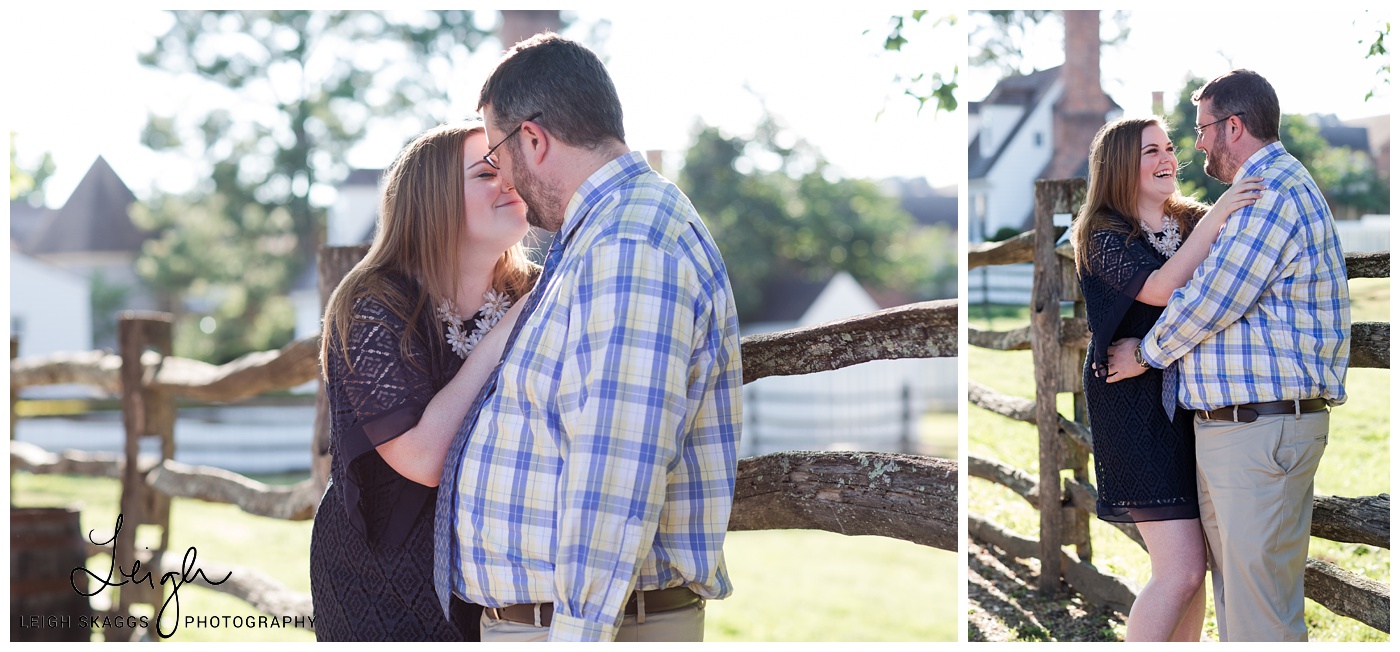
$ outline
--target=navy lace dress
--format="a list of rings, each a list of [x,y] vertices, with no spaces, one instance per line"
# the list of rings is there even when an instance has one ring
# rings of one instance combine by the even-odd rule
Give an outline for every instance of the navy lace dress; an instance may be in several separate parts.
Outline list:
[[[429,400],[453,377],[463,362],[441,339],[428,336],[431,328],[441,328],[431,305],[425,307],[415,325],[409,360],[400,350],[400,336],[409,326],[378,300],[363,297],[354,304],[354,317],[348,339],[349,367],[337,340],[332,340],[327,362],[331,465],[330,480],[315,517],[310,554],[311,583],[317,639],[324,641],[452,641],[479,640],[479,608],[454,612],[450,621],[442,615],[433,587],[433,525],[436,490],[413,482],[396,473],[374,449],[415,426]],[[417,285],[402,279],[394,279],[409,297],[417,296]]]
[[[1092,434],[1098,492],[1097,515],[1110,522],[1138,522],[1198,518],[1192,411],[1176,408],[1174,375],[1154,368],[1132,378],[1110,384],[1094,372],[1093,363],[1106,369],[1108,344],[1120,338],[1142,338],[1154,324],[1164,309],[1134,300],[1150,274],[1167,261],[1142,235],[1130,238],[1124,233],[1103,229],[1093,232],[1085,268],[1081,270],[1080,284],[1092,337],[1084,369],[1084,389]]]

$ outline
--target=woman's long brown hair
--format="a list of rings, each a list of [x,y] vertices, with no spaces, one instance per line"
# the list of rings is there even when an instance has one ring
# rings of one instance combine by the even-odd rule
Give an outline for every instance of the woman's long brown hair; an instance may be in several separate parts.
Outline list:
[[[413,329],[423,310],[456,296],[462,220],[466,212],[464,193],[464,147],[469,135],[485,133],[482,123],[476,121],[441,125],[424,132],[408,144],[385,175],[384,190],[374,238],[365,257],[355,265],[332,293],[324,314],[320,358],[323,376],[327,373],[330,352],[334,343],[349,365],[348,340],[355,302],[364,296],[378,299],[409,326],[400,337],[400,353],[421,368],[421,363],[409,355]],[[492,288],[514,299],[529,291],[537,274],[538,266],[530,262],[519,242],[501,255],[493,270]],[[410,297],[387,279],[392,274],[416,280],[421,291]],[[430,329],[434,338],[444,338],[441,329]]]
[[[1141,231],[1137,207],[1139,169],[1142,155],[1141,133],[1150,125],[1155,125],[1170,133],[1164,120],[1156,116],[1145,118],[1124,118],[1105,125],[1097,133],[1091,146],[1088,169],[1089,178],[1086,198],[1072,228],[1076,255],[1076,265],[1082,274],[1090,254],[1091,236],[1096,230],[1105,229],[1123,233],[1125,240],[1137,236]],[[1181,236],[1184,241],[1208,209],[1206,205],[1183,196],[1177,191],[1168,197],[1163,207],[1164,214],[1176,218],[1181,228]]]

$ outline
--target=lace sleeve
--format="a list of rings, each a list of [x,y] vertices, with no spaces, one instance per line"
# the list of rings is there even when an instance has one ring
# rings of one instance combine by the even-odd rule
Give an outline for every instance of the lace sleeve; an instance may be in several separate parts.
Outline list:
[[[1100,229],[1090,234],[1090,249],[1085,257],[1085,268],[1081,270],[1080,286],[1085,300],[1088,324],[1093,337],[1093,360],[1102,367],[1107,363],[1107,348],[1119,324],[1152,272],[1161,267],[1161,260],[1153,255],[1141,238],[1128,238],[1126,234],[1107,229]]]
[[[328,375],[330,390],[335,392],[337,428],[333,429],[343,461],[345,505],[352,525],[369,538],[366,523],[377,520],[370,512],[369,503],[380,504],[381,500],[370,501],[362,492],[380,484],[371,474],[376,470],[392,472],[388,466],[366,464],[363,458],[375,452],[375,448],[396,438],[416,425],[434,392],[427,351],[421,337],[412,337],[407,357],[400,347],[401,336],[409,326],[382,302],[370,297],[356,299],[345,349],[331,351]],[[390,502],[412,501],[412,497],[403,494]]]

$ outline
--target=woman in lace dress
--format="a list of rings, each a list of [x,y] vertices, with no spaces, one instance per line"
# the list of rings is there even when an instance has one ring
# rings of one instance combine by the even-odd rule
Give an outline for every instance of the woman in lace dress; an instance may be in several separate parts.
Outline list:
[[[311,546],[311,582],[318,640],[431,641],[479,640],[479,610],[464,609],[445,619],[433,590],[433,519],[437,486],[447,450],[473,398],[499,359],[518,310],[539,271],[525,256],[520,241],[528,230],[525,204],[485,160],[487,138],[479,121],[434,127],[407,145],[387,174],[375,237],[367,255],[338,286],[325,310],[321,357],[330,405],[331,478],[315,518]]]
[[[1147,545],[1153,575],[1135,601],[1128,619],[1126,640],[1199,641],[1205,610],[1204,580],[1206,556],[1196,494],[1193,428],[1189,411],[1176,409],[1174,369],[1155,370],[1121,382],[1106,376],[1107,348],[1113,340],[1144,335],[1156,322],[1173,291],[1186,284],[1208,253],[1230,212],[1254,202],[1262,185],[1256,177],[1236,183],[1213,208],[1181,196],[1176,188],[1177,158],[1160,118],[1120,119],[1101,128],[1091,147],[1087,198],[1073,226],[1077,265],[1092,337],[1084,371],[1085,394],[1093,437],[1099,518],[1109,522],[1135,522]]]

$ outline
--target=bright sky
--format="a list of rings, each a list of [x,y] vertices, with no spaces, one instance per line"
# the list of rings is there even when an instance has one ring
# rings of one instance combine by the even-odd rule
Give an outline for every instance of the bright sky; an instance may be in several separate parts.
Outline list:
[[[1369,46],[1375,39],[1375,27],[1390,17],[1386,13],[1349,8],[1344,4],[1331,11],[1232,10],[1198,6],[1132,11],[1129,15],[1130,34],[1126,43],[1102,50],[1101,61],[1104,88],[1129,116],[1151,113],[1151,92],[1163,91],[1170,107],[1189,73],[1208,80],[1235,68],[1250,68],[1264,76],[1275,87],[1284,113],[1333,113],[1344,119],[1389,114],[1390,86],[1380,86],[1375,99],[1364,101],[1365,94],[1377,86],[1378,59],[1364,59]],[[1044,69],[1063,63],[1062,30],[1057,23],[1036,29],[1022,51],[1035,68]],[[970,70],[965,77],[966,100],[982,100],[995,84],[998,74],[993,70]],[[1110,10],[1099,15],[1108,35],[1116,32]]]
[[[964,58],[965,41],[956,29],[926,30],[928,37],[911,43],[903,53],[885,53],[882,48],[893,8],[851,8],[842,12],[751,9],[720,11],[656,6],[645,13],[581,11],[567,35],[584,40],[590,27],[606,17],[612,25],[602,50],[622,98],[629,144],[635,149],[684,150],[698,118],[733,135],[749,134],[760,114],[759,95],[781,122],[817,146],[841,175],[864,177],[927,177],[935,187],[958,183],[966,171],[960,161],[965,129],[962,114],[935,114],[931,105],[916,117],[916,105],[893,80],[896,74],[918,72],[920,62],[946,62],[926,67],[928,72],[948,72]],[[102,154],[139,197],[146,197],[153,185],[176,192],[191,184],[190,166],[149,153],[138,140],[148,112],[186,111],[201,116],[211,101],[195,87],[139,66],[135,57],[166,24],[157,11],[84,8],[81,12],[31,7],[7,10],[3,48],[9,93],[3,111],[7,131],[16,131],[20,163],[30,167],[44,151],[52,152],[59,169],[48,185],[49,203],[55,206],[65,200],[95,157]],[[349,166],[375,168],[387,165],[404,141],[403,135],[371,132],[367,142],[349,154]],[[478,50],[461,76],[473,96],[502,49],[490,42]]]

